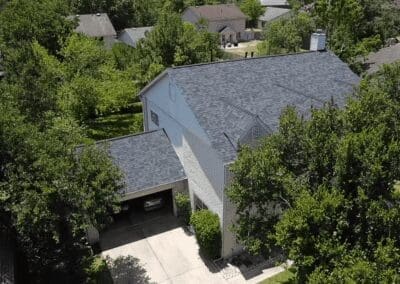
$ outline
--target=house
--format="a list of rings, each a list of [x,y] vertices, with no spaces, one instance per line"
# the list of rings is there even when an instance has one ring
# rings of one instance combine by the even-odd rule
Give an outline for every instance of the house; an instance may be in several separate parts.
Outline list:
[[[261,5],[265,7],[269,7],[286,8],[290,8],[290,4],[289,4],[288,0],[260,0]]]
[[[235,4],[221,4],[217,5],[190,6],[182,13],[182,19],[195,25],[200,29],[204,24],[209,32],[219,33],[221,45],[224,45],[228,43],[236,43],[242,40],[246,39],[245,31],[246,21],[247,17],[243,13]]]
[[[260,29],[264,28],[267,24],[272,22],[283,18],[287,18],[291,16],[291,9],[275,7],[265,7],[265,11],[264,14],[259,17],[257,25]]]
[[[125,136],[96,142],[98,147],[104,147],[108,151],[114,162],[124,174],[124,188],[120,193],[122,202],[127,202],[141,198],[151,197],[158,193],[162,192],[171,207],[172,213],[177,214],[177,209],[173,197],[179,192],[184,193],[188,193],[187,178],[184,170],[164,130],[158,129],[139,134]]]
[[[367,66],[367,73],[370,74],[374,73],[379,70],[379,69],[382,65],[387,64],[393,63],[397,61],[400,61],[400,43],[398,43],[391,46],[383,48],[376,52],[370,54],[365,62]]]
[[[135,47],[136,47],[137,42],[141,39],[146,37],[146,35],[154,28],[151,26],[147,27],[129,28],[123,30],[118,36],[118,40],[130,46]]]
[[[117,34],[107,14],[103,13],[98,13],[96,14],[85,14],[73,16],[70,16],[71,19],[75,18],[78,22],[78,26],[75,30],[76,32],[81,33],[87,36],[99,39],[104,41],[106,47],[111,47],[114,42],[115,42]]]
[[[310,108],[322,107],[324,103],[333,99],[338,106],[344,106],[347,97],[360,80],[339,58],[329,51],[324,51],[323,43],[325,39],[316,34],[312,41],[324,40],[311,45],[316,51],[285,55],[244,59],[168,68],[140,92],[140,96],[143,103],[145,131],[164,130],[186,174],[193,209],[207,208],[219,215],[222,232],[222,256],[226,257],[241,251],[230,228],[235,221],[235,208],[226,196],[225,189],[231,180],[230,165],[237,159],[239,144],[253,144],[255,140],[270,134],[277,129],[281,112],[286,106],[295,106],[298,112],[306,117],[310,115]]]

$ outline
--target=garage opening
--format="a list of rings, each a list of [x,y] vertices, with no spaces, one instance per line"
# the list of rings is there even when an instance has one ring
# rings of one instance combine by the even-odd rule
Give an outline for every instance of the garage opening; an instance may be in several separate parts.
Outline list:
[[[137,225],[146,222],[148,222],[161,216],[169,215],[173,215],[173,206],[172,189],[167,190],[148,195],[130,200],[122,202],[121,207],[121,213],[114,215],[114,221],[120,223],[120,222],[129,223],[126,225]]]

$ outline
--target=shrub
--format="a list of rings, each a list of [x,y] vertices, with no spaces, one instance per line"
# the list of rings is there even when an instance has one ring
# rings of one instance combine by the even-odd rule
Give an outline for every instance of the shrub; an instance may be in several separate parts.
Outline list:
[[[97,256],[95,257],[94,257],[92,262],[90,265],[86,270],[86,272],[88,276],[88,283],[103,283],[102,280],[108,277],[108,269],[106,260],[98,256]]]
[[[190,224],[194,227],[196,238],[200,247],[200,251],[212,259],[216,259],[220,256],[221,246],[221,233],[220,228],[219,217],[215,214],[208,210],[202,210],[193,212],[190,219]]]
[[[181,193],[177,193],[175,196],[175,203],[177,207],[178,218],[179,216],[187,226],[190,222],[191,210],[190,197],[186,194]]]

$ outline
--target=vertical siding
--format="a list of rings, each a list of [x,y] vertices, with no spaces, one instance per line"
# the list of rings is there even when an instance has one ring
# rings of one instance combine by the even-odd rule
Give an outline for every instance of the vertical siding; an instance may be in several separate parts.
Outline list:
[[[170,83],[167,75],[149,90],[146,98],[147,106],[148,131],[160,128],[164,128],[183,166],[188,177],[190,193],[193,201],[193,192],[206,204],[206,206],[211,210],[219,215],[222,224],[224,176],[224,171],[223,164],[211,146],[207,136],[199,125],[194,115],[186,103],[183,96],[174,84]],[[151,110],[157,113],[159,120],[159,126],[155,125],[151,120],[150,111]]]

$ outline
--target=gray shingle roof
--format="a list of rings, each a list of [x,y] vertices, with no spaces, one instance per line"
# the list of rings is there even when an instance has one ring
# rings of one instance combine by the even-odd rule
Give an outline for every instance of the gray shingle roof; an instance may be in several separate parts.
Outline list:
[[[247,19],[246,15],[234,4],[218,4],[217,5],[213,5],[191,6],[186,9],[190,10],[198,16],[198,17],[207,19],[209,21],[223,20],[236,19]]]
[[[135,192],[162,185],[182,180],[186,178],[183,168],[168,138],[163,130],[155,130],[157,131],[148,132],[137,135],[133,135],[116,138],[98,142],[98,146],[106,142],[110,155],[114,162],[121,170],[124,174],[126,187],[123,193],[128,193]]]
[[[208,136],[214,148],[224,162],[229,162],[235,159],[237,143],[257,120],[261,121],[269,131],[273,131],[278,127],[281,110],[289,105],[295,106],[301,114],[308,115],[311,107],[320,107],[332,98],[340,106],[344,106],[347,95],[353,91],[353,86],[359,82],[359,77],[352,72],[340,59],[330,52],[307,52],[298,54],[255,58],[179,67],[167,69],[166,73],[182,92],[189,106]]]
[[[88,36],[93,37],[116,36],[116,32],[107,14],[103,13],[97,14],[89,14],[77,15],[79,25],[76,29],[77,32],[82,33]]]
[[[366,62],[369,66],[368,70],[366,71],[370,74],[373,73],[379,70],[380,67],[384,64],[388,64],[393,63],[400,60],[400,43],[399,43],[392,46],[384,48],[375,53],[370,54]]]
[[[291,10],[290,9],[282,8],[271,7],[267,7],[264,13],[264,14],[259,17],[259,20],[267,22],[269,22],[280,17],[285,15],[291,12]]]
[[[125,42],[123,38],[121,37],[124,33],[129,37],[130,41],[125,43],[130,45],[135,46],[138,41],[146,36],[147,32],[149,32],[154,28],[151,26],[147,27],[143,27],[131,28],[127,28],[122,31],[120,37],[119,35],[119,40]]]

